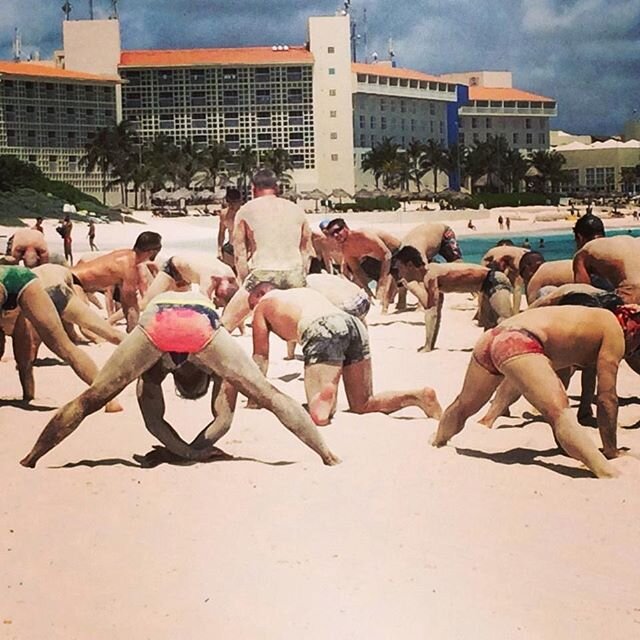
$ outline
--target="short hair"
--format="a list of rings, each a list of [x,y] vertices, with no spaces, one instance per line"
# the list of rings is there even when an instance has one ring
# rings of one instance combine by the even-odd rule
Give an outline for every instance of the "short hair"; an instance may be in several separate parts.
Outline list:
[[[496,243],[496,247],[503,246],[514,246],[514,244],[512,240],[508,239],[501,239]]]
[[[232,202],[234,203],[242,201],[242,196],[240,190],[234,187],[227,187],[225,197],[228,202]]]
[[[586,214],[577,220],[577,221],[573,228],[574,234],[579,235],[590,240],[599,237],[605,236],[605,228],[602,219],[592,214]]]
[[[133,247],[134,250],[140,252],[152,250],[161,246],[162,238],[160,234],[152,231],[146,231],[139,234]]]
[[[207,393],[211,379],[211,375],[205,371],[200,369],[190,362],[186,362],[172,372],[173,374],[176,393],[181,398],[194,400],[202,397]]]
[[[259,190],[272,190],[277,188],[277,179],[276,175],[272,170],[265,168],[261,168],[252,175],[252,183],[255,188]]]
[[[330,231],[333,227],[337,227],[337,229],[344,229],[347,225],[346,221],[343,218],[339,217],[337,218],[331,219],[325,227],[325,231]]]
[[[415,247],[408,245],[398,250],[394,255],[391,262],[395,265],[399,262],[406,264],[411,264],[416,267],[421,267],[426,265],[422,255]]]
[[[530,267],[533,263],[538,262],[542,263],[545,262],[545,258],[540,252],[534,251],[529,251],[522,256],[520,260],[519,267],[519,275],[522,276],[525,270]]]
[[[250,308],[254,308],[262,298],[265,295],[271,291],[278,288],[271,282],[263,281],[258,283],[255,287],[253,287],[249,293],[249,302]]]

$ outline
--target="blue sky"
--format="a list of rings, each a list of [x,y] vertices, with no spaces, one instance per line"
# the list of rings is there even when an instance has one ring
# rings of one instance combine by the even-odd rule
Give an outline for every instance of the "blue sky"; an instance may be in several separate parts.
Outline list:
[[[577,133],[617,134],[635,109],[640,110],[640,0],[420,0],[353,0],[352,8],[359,25],[359,34],[364,35],[363,9],[367,12],[368,50],[384,58],[391,37],[399,65],[433,73],[475,69],[511,69],[515,86],[558,99],[559,116],[551,126]],[[331,14],[343,4],[338,0],[244,0],[119,0],[124,48],[154,48],[220,46],[284,43],[295,44],[305,41],[307,16]],[[24,51],[37,48],[45,58],[61,45],[62,0],[2,0],[2,20],[0,24],[0,58],[10,59],[14,26],[21,29]],[[73,19],[88,18],[89,0],[73,0]],[[96,16],[107,17],[111,0],[94,0]],[[364,58],[365,52],[361,45],[358,57]]]

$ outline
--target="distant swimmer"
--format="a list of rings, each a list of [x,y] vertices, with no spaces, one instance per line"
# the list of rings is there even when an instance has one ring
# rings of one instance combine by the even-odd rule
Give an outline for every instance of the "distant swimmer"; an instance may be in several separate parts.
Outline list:
[[[131,331],[136,325],[139,313],[137,294],[139,286],[139,275],[138,266],[142,263],[155,259],[162,247],[162,240],[160,234],[150,231],[140,233],[132,249],[126,249],[116,250],[86,262],[79,263],[72,268],[74,283],[79,285],[88,293],[105,290],[115,286],[119,292],[118,299],[122,304],[127,324],[127,330]]]
[[[462,430],[467,419],[483,407],[503,380],[508,380],[548,421],[559,444],[568,455],[582,462],[599,478],[614,477],[620,473],[609,460],[622,454],[617,445],[617,422],[618,402],[616,387],[618,367],[627,350],[631,352],[640,347],[640,306],[620,307],[617,316],[604,309],[569,306],[527,310],[503,322],[496,328],[486,332],[475,345],[461,391],[453,403],[445,410],[433,441],[434,446],[441,447]],[[598,385],[598,425],[603,446],[602,454],[588,434],[578,423],[569,406],[567,394],[556,372],[574,366],[586,368],[596,365]]]
[[[414,247],[404,246],[394,257],[393,263],[400,279],[406,282],[406,286],[418,299],[425,310],[425,345],[418,350],[424,353],[433,350],[441,322],[441,312],[444,293],[458,292],[463,293],[483,293],[493,314],[492,326],[512,315],[511,299],[512,287],[506,275],[501,272],[475,264],[456,262],[448,264],[436,263],[425,264],[420,253]],[[484,309],[480,316],[487,317]]]
[[[49,262],[49,251],[47,243],[42,232],[35,229],[26,228],[17,230],[13,235],[7,253],[13,257],[18,265],[22,261],[25,266],[31,268]]]
[[[381,302],[383,314],[387,312],[389,304],[392,284],[390,274],[392,253],[400,247],[400,240],[391,234],[375,229],[351,230],[343,218],[334,218],[327,226],[326,231],[340,244],[343,255],[343,264],[349,271],[354,281],[366,291],[370,292],[369,283],[372,279],[377,282],[376,297]]]
[[[65,332],[55,307],[35,273],[29,269],[17,266],[0,266],[0,311],[5,312],[19,308],[25,319],[31,323],[46,346],[69,365],[80,378],[89,384],[94,380],[98,371],[96,365],[87,354],[72,343]],[[21,327],[28,328],[27,322],[17,323],[12,337],[15,343],[29,338],[21,333]],[[23,400],[30,403],[34,396],[32,388],[23,380]],[[111,412],[122,409],[115,400],[108,408]]]
[[[223,324],[230,332],[241,324],[250,312],[248,300],[250,293],[259,282],[268,281],[281,289],[305,286],[308,264],[312,256],[311,233],[304,210],[294,203],[277,195],[278,186],[276,176],[271,170],[261,169],[252,176],[254,198],[242,206],[236,215],[233,236],[236,270],[242,286],[225,308],[222,318]]]
[[[304,357],[304,382],[309,411],[314,422],[319,425],[328,425],[335,412],[339,382],[342,377],[350,411],[360,414],[378,412],[389,414],[408,406],[420,407],[427,417],[438,417],[441,410],[434,391],[428,387],[404,391],[392,391],[373,394],[371,362],[367,329],[359,319],[336,307],[320,293],[309,288],[278,291],[270,283],[263,283],[253,290],[250,301],[254,311],[252,326],[253,338],[253,357],[266,376],[269,360],[269,336],[273,332],[285,341],[296,341],[301,345]]]
[[[409,246],[413,247],[420,252],[425,262],[431,261],[438,255],[442,256],[447,262],[461,261],[463,257],[454,231],[447,224],[434,222],[435,223],[423,223],[412,228],[402,239],[401,247]]]
[[[137,392],[146,427],[175,456],[189,460],[206,460],[216,456],[214,444],[229,428],[236,399],[236,389],[275,414],[286,428],[320,456],[325,464],[334,465],[341,462],[328,448],[310,418],[299,404],[269,383],[242,348],[224,329],[211,302],[201,294],[188,292],[167,292],[153,299],[140,317],[140,322],[112,354],[89,389],[60,409],[48,423],[31,451],[20,463],[27,467],[35,467],[39,459],[73,432],[87,416],[96,411],[134,380],[139,378]],[[191,444],[187,444],[165,420],[161,383],[168,372],[173,372],[177,390],[188,398],[198,398],[206,393],[210,380],[215,380],[212,401],[214,414],[220,411],[220,417],[202,431]]]
[[[226,208],[221,210],[219,216],[219,223],[217,241],[218,258],[233,269],[235,269],[235,263],[233,246],[232,241],[236,215],[243,203],[242,195],[238,189],[234,187],[228,187],[226,190],[225,200]]]
[[[578,283],[591,284],[602,289],[613,289],[622,299],[626,303],[640,303],[640,239],[624,236],[597,238],[583,245],[581,249],[575,254],[573,261],[574,280]]]

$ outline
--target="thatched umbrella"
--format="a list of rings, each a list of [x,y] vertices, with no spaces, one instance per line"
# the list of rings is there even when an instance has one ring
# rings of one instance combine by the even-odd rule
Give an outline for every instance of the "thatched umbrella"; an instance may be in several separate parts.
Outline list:
[[[156,192],[151,195],[151,200],[153,201],[162,202],[166,201],[169,194],[165,189],[160,189],[160,190]]]
[[[385,192],[381,190],[376,188],[371,192],[371,196],[369,197],[376,198],[387,196]]]
[[[167,195],[167,200],[174,202],[178,202],[183,199],[187,202],[193,200],[193,192],[185,188],[181,188]]]
[[[354,194],[354,199],[365,199],[373,197],[372,192],[366,189],[363,188],[359,190]]]
[[[295,202],[302,197],[301,196],[295,189],[292,189],[287,191],[282,194],[282,197],[291,201]]]
[[[418,199],[423,200],[427,200],[433,196],[434,192],[431,190],[427,188],[423,188],[417,193],[415,197]]]
[[[322,191],[318,189],[313,190],[305,193],[304,195],[306,198],[315,200],[316,206],[315,212],[318,212],[319,202],[320,200],[324,200],[328,198],[327,194]]]
[[[342,199],[345,198],[351,198],[351,196],[348,192],[341,188],[336,188],[334,189],[333,189],[330,195],[331,197],[340,199],[339,200],[340,204],[342,204]]]
[[[497,175],[490,173],[485,173],[472,183],[477,187],[486,187],[490,186],[495,187],[503,187],[504,183]]]
[[[194,194],[194,199],[200,202],[208,204],[208,203],[212,203],[215,198],[215,194],[209,189],[205,189]]]

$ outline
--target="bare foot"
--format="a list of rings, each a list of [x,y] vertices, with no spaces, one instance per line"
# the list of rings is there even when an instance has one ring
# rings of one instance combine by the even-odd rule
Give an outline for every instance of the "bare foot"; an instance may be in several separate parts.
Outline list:
[[[114,399],[107,403],[105,407],[105,412],[108,413],[115,413],[123,411],[123,408],[119,401]]]
[[[30,468],[35,468],[36,464],[36,460],[31,460],[30,455],[28,455],[20,461],[20,464],[25,467]]]
[[[424,353],[431,352],[433,349],[429,347],[427,346],[429,345],[425,345],[417,349],[417,352],[420,353]]]
[[[422,391],[422,397],[420,400],[420,405],[427,417],[434,418],[439,420],[442,414],[442,409],[435,392],[431,387],[425,387]]]
[[[329,384],[324,386],[321,390],[312,397],[309,403],[309,413],[314,423],[318,426],[325,426],[330,423],[331,415],[335,399],[336,388]]]
[[[340,464],[342,461],[336,455],[331,452],[329,452],[323,456],[323,461],[326,466],[334,466]]]
[[[495,418],[491,417],[490,413],[488,413],[480,419],[478,420],[478,424],[480,424],[488,429],[492,428],[495,422]]]

